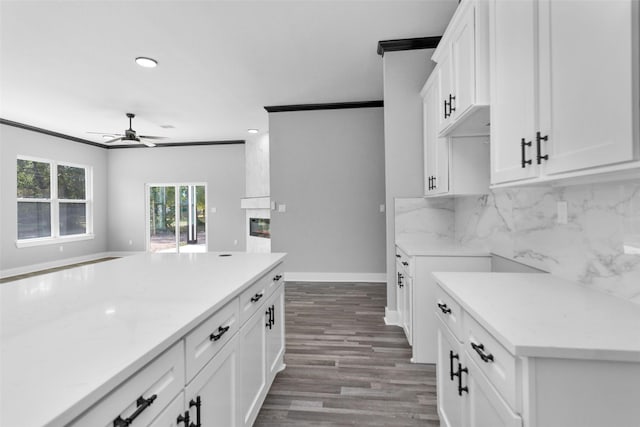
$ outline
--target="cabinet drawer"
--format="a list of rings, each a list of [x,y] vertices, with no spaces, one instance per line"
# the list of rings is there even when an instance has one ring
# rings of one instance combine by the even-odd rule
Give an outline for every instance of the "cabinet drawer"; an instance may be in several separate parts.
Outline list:
[[[186,350],[186,374],[187,382],[190,382],[193,378],[217,353],[239,329],[239,303],[237,298],[235,298],[221,309],[187,335],[185,340]]]
[[[509,404],[512,408],[516,408],[516,358],[509,352],[485,329],[474,319],[467,314],[464,319],[464,335],[465,349],[467,354],[476,364],[502,396]]]
[[[181,427],[185,424],[178,424],[177,419],[179,415],[184,413],[184,393],[180,393],[170,404],[148,427]],[[135,427],[135,423],[131,425]]]
[[[458,303],[452,298],[439,286],[436,289],[436,306],[434,307],[437,317],[441,319],[450,329],[458,341],[463,341],[462,318],[462,309]]]
[[[264,276],[259,279],[240,295],[239,299],[240,315],[240,326],[242,326],[257,310],[263,303],[267,297],[267,287],[268,283],[267,276]]]
[[[70,426],[79,427],[89,426],[102,427],[112,427],[118,425],[115,420],[119,418],[125,420],[130,417],[135,419],[135,425],[147,426],[180,393],[185,384],[184,369],[184,346],[181,340],[127,380],[115,390],[74,421]]]
[[[265,280],[267,293],[265,296],[270,296],[280,283],[284,283],[284,269],[283,264],[280,264],[267,273],[261,280]]]
[[[409,256],[403,251],[400,248],[396,247],[396,257],[397,269],[399,272],[401,267],[404,272],[405,276],[410,277],[414,277],[413,268],[414,263],[412,257]]]

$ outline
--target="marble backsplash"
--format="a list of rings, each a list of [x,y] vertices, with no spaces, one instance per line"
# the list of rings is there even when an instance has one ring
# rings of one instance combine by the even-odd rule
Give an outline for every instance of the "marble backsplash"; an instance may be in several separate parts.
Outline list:
[[[640,304],[640,183],[634,182],[606,183],[565,187],[524,188],[495,190],[485,196],[456,198],[454,204],[454,238],[462,244],[479,244],[487,247],[494,253],[548,271],[553,274]],[[558,203],[562,201],[567,202],[568,224],[558,224]]]
[[[454,211],[454,199],[399,198],[395,198],[395,233],[396,241],[407,240],[413,241],[438,240],[452,241],[455,237],[454,230],[455,232],[454,223],[455,218]]]

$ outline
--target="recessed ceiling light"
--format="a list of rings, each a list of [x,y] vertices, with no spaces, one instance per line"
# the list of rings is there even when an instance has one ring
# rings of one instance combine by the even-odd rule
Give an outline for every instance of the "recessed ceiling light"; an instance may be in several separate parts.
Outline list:
[[[255,134],[256,134],[260,131],[257,129],[248,129],[248,133]]]
[[[158,64],[158,63],[155,59],[146,57],[137,57],[135,60],[138,65],[145,68],[155,68]]]

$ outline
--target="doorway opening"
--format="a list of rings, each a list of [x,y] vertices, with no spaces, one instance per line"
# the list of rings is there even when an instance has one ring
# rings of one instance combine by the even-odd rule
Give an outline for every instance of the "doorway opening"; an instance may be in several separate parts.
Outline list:
[[[206,189],[206,184],[149,184],[147,188],[147,199],[148,203],[147,214],[147,251],[151,252],[172,253],[199,252],[207,252]]]

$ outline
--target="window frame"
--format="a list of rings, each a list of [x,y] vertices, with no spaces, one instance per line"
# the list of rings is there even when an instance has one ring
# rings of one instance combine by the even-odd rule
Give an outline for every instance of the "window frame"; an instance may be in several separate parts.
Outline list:
[[[15,192],[16,202],[16,247],[20,248],[55,244],[94,239],[93,228],[93,167],[88,165],[42,158],[24,155],[18,155],[15,162],[16,170],[14,175],[16,178]],[[19,160],[38,162],[49,164],[50,180],[49,199],[39,198],[26,198],[17,196],[18,189],[17,176],[17,165]],[[23,202],[50,203],[50,213],[51,229],[50,236],[42,237],[25,238],[21,239],[17,237],[18,229],[17,230],[18,221],[17,212],[19,203]],[[58,166],[72,167],[84,169],[85,173],[85,199],[58,199]],[[66,235],[60,235],[60,203],[85,203],[86,228],[85,233]]]

